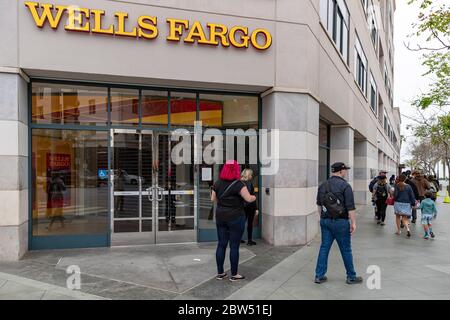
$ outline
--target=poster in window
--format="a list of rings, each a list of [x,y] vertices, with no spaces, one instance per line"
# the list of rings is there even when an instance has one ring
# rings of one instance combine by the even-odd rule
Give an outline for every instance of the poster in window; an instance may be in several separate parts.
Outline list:
[[[71,158],[70,154],[63,154],[47,153],[46,157],[47,177],[47,208],[61,208],[70,203],[70,195],[67,191],[67,186],[70,186],[71,168]]]

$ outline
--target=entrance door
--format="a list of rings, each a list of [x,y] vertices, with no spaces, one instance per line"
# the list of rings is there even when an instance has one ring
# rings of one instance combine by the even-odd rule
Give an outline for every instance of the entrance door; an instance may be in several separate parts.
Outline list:
[[[172,151],[172,144],[171,133],[154,131],[111,130],[112,154],[112,169],[111,204],[112,232],[111,241],[112,245],[125,245],[186,242],[196,242],[196,235],[195,173],[193,164],[174,164],[171,157]]]

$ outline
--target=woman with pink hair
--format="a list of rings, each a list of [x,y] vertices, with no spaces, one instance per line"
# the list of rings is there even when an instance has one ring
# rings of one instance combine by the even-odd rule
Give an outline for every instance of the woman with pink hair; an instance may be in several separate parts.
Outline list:
[[[217,201],[216,216],[216,222],[218,237],[218,244],[216,252],[216,258],[218,273],[216,279],[221,280],[227,277],[227,273],[224,270],[224,265],[226,249],[230,242],[230,254],[231,274],[230,281],[237,281],[242,280],[246,277],[238,274],[239,254],[240,241],[244,232],[246,219],[244,208],[244,201],[251,203],[256,201],[256,197],[250,194],[246,185],[240,179],[240,167],[237,161],[233,160],[228,160],[222,168],[218,181],[214,184],[211,196],[211,201]]]

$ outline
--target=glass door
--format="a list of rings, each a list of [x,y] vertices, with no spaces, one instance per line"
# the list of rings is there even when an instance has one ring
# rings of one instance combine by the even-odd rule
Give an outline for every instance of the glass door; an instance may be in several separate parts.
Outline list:
[[[130,130],[112,129],[111,134],[112,163],[111,182],[111,215],[112,219],[111,224],[112,232],[111,241],[112,245],[145,244],[151,244],[155,241],[153,212],[151,200],[152,196],[151,188],[152,184],[152,136],[151,132],[139,132],[135,130]]]
[[[179,162],[172,160],[180,155],[178,151],[173,149],[173,146],[177,144],[178,136],[172,139],[172,133],[162,132],[153,134],[154,140],[154,179],[153,186],[156,192],[156,200],[154,203],[155,219],[157,219],[156,234],[156,243],[172,243],[193,242],[197,242],[196,229],[196,213],[197,207],[195,197],[195,175],[193,159],[193,136],[189,134],[181,138],[190,141],[190,150],[179,151],[191,153],[188,161]]]
[[[191,155],[190,161],[176,164],[172,161],[172,146],[178,142],[172,140],[172,133],[165,132],[126,130],[111,130],[112,157],[111,188],[111,219],[112,229],[111,242],[113,246],[122,245],[193,242],[197,241],[196,230],[196,222],[195,177],[192,144],[188,151]],[[193,140],[192,134],[183,138]]]

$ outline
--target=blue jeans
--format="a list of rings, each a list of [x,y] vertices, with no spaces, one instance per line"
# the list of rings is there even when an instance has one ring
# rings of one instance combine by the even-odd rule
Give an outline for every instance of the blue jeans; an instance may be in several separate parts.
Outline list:
[[[218,238],[218,244],[216,252],[216,259],[218,274],[224,274],[224,265],[226,250],[229,242],[230,244],[230,253],[231,275],[233,276],[237,275],[238,270],[240,241],[244,232],[246,218],[244,214],[242,216],[234,220],[227,222],[216,222]]]
[[[350,225],[348,220],[344,219],[335,220],[329,219],[321,219],[320,223],[321,231],[322,241],[317,261],[316,271],[316,277],[321,278],[325,276],[327,271],[328,260],[329,252],[335,239],[339,247],[346,270],[347,275],[347,279],[355,279],[356,274],[353,263],[353,259],[351,245]]]

